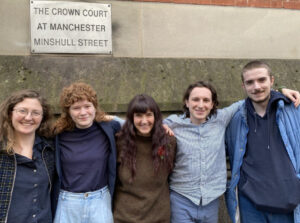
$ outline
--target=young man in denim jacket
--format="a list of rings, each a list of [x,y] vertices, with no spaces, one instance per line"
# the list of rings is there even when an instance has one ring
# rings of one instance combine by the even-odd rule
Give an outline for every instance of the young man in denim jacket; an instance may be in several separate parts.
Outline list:
[[[300,108],[295,107],[286,97],[279,93],[271,90],[274,80],[268,65],[260,61],[252,61],[243,68],[242,75],[243,87],[248,97],[245,101],[245,103],[234,116],[229,125],[226,132],[226,143],[232,171],[232,178],[228,185],[226,196],[226,200],[229,214],[233,222],[252,223],[293,223],[291,222],[300,223]]]

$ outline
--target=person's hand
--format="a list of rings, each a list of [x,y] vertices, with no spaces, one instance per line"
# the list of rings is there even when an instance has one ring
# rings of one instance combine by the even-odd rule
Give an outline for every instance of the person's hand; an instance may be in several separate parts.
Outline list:
[[[163,128],[164,128],[166,133],[170,136],[174,136],[174,132],[167,126],[169,125],[163,124]]]
[[[299,91],[291,90],[292,89],[283,88],[282,91],[283,94],[293,102],[295,107],[298,107],[300,104],[300,95]]]
[[[114,119],[114,116],[112,115],[105,115],[105,119],[108,121],[110,121]]]

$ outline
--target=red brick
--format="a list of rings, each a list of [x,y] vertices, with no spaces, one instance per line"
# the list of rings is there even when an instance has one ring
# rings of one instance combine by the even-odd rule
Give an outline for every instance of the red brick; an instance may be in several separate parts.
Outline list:
[[[169,3],[188,4],[192,4],[215,5],[232,6],[253,7],[274,8],[299,9],[298,10],[300,9],[300,0],[132,0],[130,1],[145,2],[154,2]]]
[[[233,0],[212,0],[212,3],[210,4],[217,5],[228,5],[226,6],[232,5],[230,6],[234,5],[235,1]]]
[[[172,0],[173,3],[181,3],[181,4],[185,3],[188,4],[192,2],[185,0],[184,0]]]
[[[153,2],[170,3],[187,4],[204,4],[209,5],[211,4],[211,0],[132,0],[130,1],[145,2]]]
[[[235,0],[235,6],[245,6],[243,7],[248,6],[248,0]]]
[[[211,4],[211,0],[173,0],[174,3],[178,3],[193,4],[202,4],[209,5]]]
[[[133,0],[131,1],[142,2],[154,2],[167,3],[171,3],[174,1],[172,0]]]
[[[271,8],[282,8],[283,6],[283,4],[282,0],[271,0],[270,5]]]
[[[300,9],[300,2],[298,1],[291,1],[289,2],[283,2],[283,8],[292,9]]]
[[[211,4],[211,0],[197,0],[195,1],[199,4]]]
[[[258,7],[269,8],[270,6],[270,0],[249,0],[248,2],[248,6],[253,7]]]

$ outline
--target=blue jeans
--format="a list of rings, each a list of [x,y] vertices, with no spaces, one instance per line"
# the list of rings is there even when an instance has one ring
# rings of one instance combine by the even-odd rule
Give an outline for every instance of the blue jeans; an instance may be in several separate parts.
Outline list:
[[[171,223],[217,223],[218,221],[219,198],[213,201],[207,205],[204,206],[195,204],[187,198],[174,191],[171,190],[170,193],[171,216]]]
[[[239,193],[239,205],[241,218],[241,222],[244,223],[294,223],[294,221],[293,212],[288,214],[276,214],[257,210],[252,201],[251,201],[246,197]]]
[[[113,223],[113,219],[111,207],[111,198],[110,193],[107,186],[97,191],[82,193],[77,193],[69,192],[62,190],[60,191],[58,203],[54,221],[54,223]]]

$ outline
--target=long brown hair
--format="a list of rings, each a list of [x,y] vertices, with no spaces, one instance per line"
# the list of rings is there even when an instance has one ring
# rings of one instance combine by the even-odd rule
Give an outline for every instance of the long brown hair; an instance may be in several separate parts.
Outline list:
[[[35,132],[40,136],[47,137],[45,138],[51,137],[51,133],[50,126],[51,128],[52,115],[50,109],[50,105],[46,101],[37,91],[26,89],[27,90],[22,90],[14,93],[5,100],[0,106],[0,137],[1,145],[2,149],[6,150],[9,154],[13,154],[13,147],[15,143],[15,138],[14,129],[12,125],[12,113],[15,105],[21,102],[27,98],[33,99],[37,99],[40,103],[42,107],[43,111],[43,117],[41,123],[39,127]]]
[[[75,128],[75,124],[71,117],[69,113],[69,109],[71,105],[79,101],[86,100],[92,103],[94,106],[96,110],[95,121],[107,121],[106,117],[105,116],[105,112],[100,109],[98,103],[96,91],[89,85],[85,83],[81,82],[76,82],[71,84],[71,85],[64,88],[63,88],[62,92],[60,96],[60,105],[62,109],[62,112],[60,116],[56,122],[54,128],[54,134],[58,134],[64,131],[69,131],[74,129]]]
[[[145,94],[141,94],[136,96],[130,101],[126,115],[126,121],[121,130],[117,135],[118,141],[118,145],[120,152],[121,164],[126,166],[130,169],[131,173],[131,182],[133,181],[136,171],[136,158],[137,148],[135,142],[137,131],[134,125],[134,113],[145,113],[149,110],[154,113],[154,117],[155,119],[153,129],[151,130],[152,146],[152,151],[153,165],[155,172],[158,172],[159,168],[164,165],[170,172],[173,167],[173,159],[171,151],[169,139],[165,132],[164,128],[162,126],[162,116],[159,108],[157,104],[152,97]],[[165,153],[163,161],[158,154],[159,148],[163,148]]]

